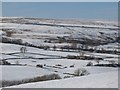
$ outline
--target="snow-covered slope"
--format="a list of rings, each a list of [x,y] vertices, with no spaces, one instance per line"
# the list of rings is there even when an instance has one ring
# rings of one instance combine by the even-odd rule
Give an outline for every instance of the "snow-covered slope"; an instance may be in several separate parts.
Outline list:
[[[14,38],[22,38],[23,40],[28,42],[32,40],[35,44],[36,43],[40,45],[40,44],[44,43],[44,39],[45,41],[48,37],[49,39],[53,38],[58,39],[58,37],[63,37],[67,40],[71,39],[69,40],[75,39],[80,42],[82,43],[93,44],[98,44],[96,45],[103,44],[112,42],[116,42],[116,40],[118,37],[118,27],[116,23],[109,22],[109,23],[93,21],[86,21],[88,22],[77,20],[62,20],[46,19],[28,18],[3,18],[3,20],[2,27],[0,27],[1,28],[3,28],[3,31],[7,33],[7,35],[11,37]],[[8,34],[12,33],[10,34],[12,35],[8,35]],[[36,41],[36,42],[34,41],[35,39]],[[38,38],[39,40],[37,40]],[[37,42],[39,41],[39,43]]]
[[[118,77],[118,73],[116,72],[106,72],[108,73],[104,73],[92,75],[80,77],[73,78],[61,80],[47,81],[43,82],[31,83],[21,85],[9,87],[7,88],[118,88],[118,81],[117,83]]]

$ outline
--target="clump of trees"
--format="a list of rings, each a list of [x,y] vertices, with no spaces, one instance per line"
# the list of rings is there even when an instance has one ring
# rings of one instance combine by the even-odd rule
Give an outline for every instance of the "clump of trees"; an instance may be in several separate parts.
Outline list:
[[[2,37],[2,42],[5,43],[10,43],[17,44],[21,44],[19,45],[23,44],[22,40],[20,39],[11,39],[6,37]]]
[[[90,60],[90,62],[88,62],[86,66],[93,66],[93,64]]]
[[[50,80],[61,79],[61,77],[57,74],[53,74],[55,73],[47,75],[40,76],[33,78],[21,80],[17,81],[18,80],[14,81],[6,81],[4,80],[0,83],[2,83],[2,87],[4,87],[16,85],[27,83],[35,82],[44,81]]]
[[[11,63],[7,62],[9,61],[4,60],[0,60],[0,65],[11,65]]]
[[[43,67],[43,65],[37,64],[36,67],[44,68]]]
[[[113,60],[107,61],[110,63],[106,64],[100,64],[99,62],[93,66],[97,66],[108,67],[120,67],[120,64],[114,61],[115,60]]]

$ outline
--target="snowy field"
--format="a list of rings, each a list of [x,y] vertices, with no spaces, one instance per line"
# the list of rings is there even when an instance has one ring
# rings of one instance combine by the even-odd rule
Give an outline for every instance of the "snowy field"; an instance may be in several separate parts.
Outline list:
[[[16,88],[118,88],[118,67],[113,65],[118,65],[118,55],[120,54],[118,44],[119,46],[118,27],[116,22],[98,21],[90,21],[68,20],[41,19],[21,18],[10,18],[4,17],[2,25],[0,27],[2,29],[0,32],[0,37],[4,40],[0,44],[1,49],[0,56],[0,60],[2,65],[0,65],[1,69],[0,70],[1,76],[0,81],[19,81],[33,78],[51,74],[57,74],[62,78],[58,80],[42,81],[25,83],[21,83],[21,85],[14,85],[9,87]],[[89,73],[82,76],[75,76],[75,71],[79,69],[84,69]],[[3,60],[11,64],[9,65],[3,64]],[[23,48],[27,51],[22,52],[21,48]],[[93,64],[87,67],[88,63],[92,63]],[[42,65],[42,67],[36,66],[38,65]],[[106,66],[111,65],[113,66]]]
[[[118,88],[118,82],[115,82],[118,80],[118,76],[117,72],[108,72],[106,73],[98,74],[90,75],[86,77],[87,76],[73,78],[71,79],[72,78],[68,79],[60,80],[49,81],[41,82],[26,84],[15,86],[9,87],[12,88],[102,88],[100,87],[104,88],[102,87],[107,88]]]

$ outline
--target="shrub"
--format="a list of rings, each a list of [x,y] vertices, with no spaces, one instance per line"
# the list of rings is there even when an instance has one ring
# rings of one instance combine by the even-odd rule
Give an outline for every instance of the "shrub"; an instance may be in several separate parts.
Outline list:
[[[36,67],[44,68],[43,67],[43,65],[37,64]]]
[[[109,62],[109,63],[114,65],[115,64],[117,63],[113,60],[112,60],[110,61]]]
[[[74,64],[69,66],[71,67],[69,68],[72,68],[76,65]]]
[[[57,64],[54,66],[63,66],[61,64]]]
[[[99,65],[100,61],[101,60],[96,60],[96,64],[97,62]]]
[[[74,75],[77,76],[82,76],[90,74],[89,73],[86,69],[82,68],[78,68],[78,69],[74,71]]]
[[[48,46],[44,46],[44,50],[47,50],[51,48]]]
[[[64,76],[64,79],[72,77],[70,76]]]
[[[50,80],[61,79],[61,77],[57,74],[52,74],[48,75],[44,75],[43,77],[40,78],[43,78],[45,80]]]
[[[87,62],[89,63],[85,66],[93,66],[93,63],[91,62]]]
[[[71,55],[67,55],[67,59],[76,59],[76,56]]]

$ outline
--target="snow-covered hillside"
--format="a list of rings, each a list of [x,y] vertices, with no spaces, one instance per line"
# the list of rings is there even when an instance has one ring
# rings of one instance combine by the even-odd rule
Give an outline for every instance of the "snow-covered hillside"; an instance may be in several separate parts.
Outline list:
[[[26,84],[16,86],[8,87],[10,88],[118,88],[118,84],[117,79],[118,81],[118,76],[117,72],[108,72],[106,73],[97,74],[93,75],[90,75],[86,77],[87,76],[72,78],[68,79],[60,80],[49,81],[41,82]]]
[[[117,22],[107,21],[88,21],[69,19],[46,19],[40,18],[6,17],[2,17],[2,23],[0,22],[0,36],[0,45],[1,49],[0,56],[0,67],[2,64],[2,69],[0,69],[0,74],[2,78],[0,78],[0,82],[3,82],[3,87],[7,87],[11,86],[17,88],[118,88],[118,69],[120,66],[118,63],[118,55],[120,55],[118,44],[119,46],[120,44],[118,32],[119,30]],[[52,74],[59,75],[59,81],[54,79],[58,79],[58,77],[49,79],[45,77],[49,76]],[[76,75],[77,69],[78,71]],[[49,80],[51,81],[45,81]]]
[[[75,39],[79,42],[81,43],[85,43],[90,45],[97,44],[97,45],[102,44],[113,43],[117,41],[118,37],[118,27],[116,23],[112,23],[96,22],[95,21],[89,22],[80,21],[72,20],[73,21],[67,20],[50,20],[42,19],[24,18],[3,18],[3,22],[2,25],[3,31],[7,33],[7,36],[14,38],[22,38],[26,43],[26,41],[32,43],[32,40],[35,39],[36,41],[37,42],[33,41],[34,44],[39,45],[43,44],[46,39],[52,40],[52,38],[54,43],[56,41],[53,39],[57,39],[56,42],[60,42],[59,39],[59,37],[61,37],[67,40],[71,40]],[[67,43],[64,41],[62,41],[62,43]],[[40,40],[37,40],[38,39]]]

